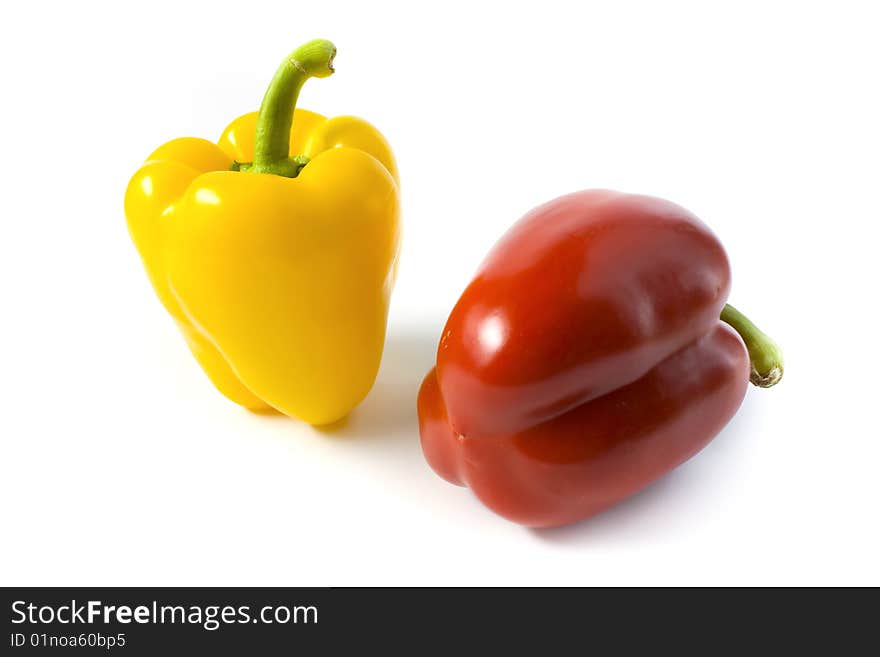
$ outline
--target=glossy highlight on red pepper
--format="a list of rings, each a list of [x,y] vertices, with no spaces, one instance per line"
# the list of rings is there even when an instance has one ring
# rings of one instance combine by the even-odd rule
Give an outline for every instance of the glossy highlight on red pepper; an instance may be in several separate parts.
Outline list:
[[[497,243],[454,308],[442,333],[436,365],[423,382],[418,403],[423,452],[434,470],[452,483],[469,486],[488,507],[515,522],[534,527],[566,524],[592,516],[637,491],[695,454],[719,432],[741,405],[750,375],[750,356],[740,334],[720,319],[730,287],[730,268],[722,245],[706,226],[688,211],[663,199],[592,190],[561,197],[530,212]]]

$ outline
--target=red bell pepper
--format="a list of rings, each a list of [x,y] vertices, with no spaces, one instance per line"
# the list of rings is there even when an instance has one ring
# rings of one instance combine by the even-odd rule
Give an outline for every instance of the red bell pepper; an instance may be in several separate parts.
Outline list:
[[[725,302],[731,285],[728,260],[720,242],[700,220],[682,208],[665,200],[606,191],[584,191],[559,198],[531,211],[498,242],[454,308],[443,331],[434,368],[422,383],[418,404],[423,452],[433,469],[449,482],[469,486],[490,509],[528,527],[561,525],[587,518],[638,491],[703,448],[725,426],[741,404],[750,376],[756,385],[773,386],[782,375],[782,359],[777,346]]]

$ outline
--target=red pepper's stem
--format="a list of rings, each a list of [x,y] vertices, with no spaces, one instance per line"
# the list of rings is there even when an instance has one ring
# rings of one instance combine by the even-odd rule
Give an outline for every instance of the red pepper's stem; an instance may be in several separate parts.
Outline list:
[[[302,156],[291,157],[289,153],[291,128],[295,106],[302,86],[310,77],[327,77],[334,72],[332,63],[336,53],[336,47],[328,40],[317,39],[309,42],[294,50],[280,65],[264,96],[257,121],[253,163],[236,163],[233,168],[242,171],[280,175],[294,178],[309,160]]]
[[[774,341],[761,331],[744,315],[728,303],[722,310],[721,319],[737,331],[745,343],[749,354],[751,367],[750,381],[758,387],[767,388],[777,384],[782,378],[784,369],[782,351]]]

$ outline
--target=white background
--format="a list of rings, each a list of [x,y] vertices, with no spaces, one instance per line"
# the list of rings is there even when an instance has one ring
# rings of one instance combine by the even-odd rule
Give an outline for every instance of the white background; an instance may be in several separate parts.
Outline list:
[[[877,224],[880,219],[880,42],[871,2],[517,3],[242,2],[168,3],[16,3],[5,8],[0,33],[2,72],[2,256],[0,524],[0,583],[8,585],[713,584],[880,584],[878,522]],[[469,493],[437,478],[421,458],[414,401],[447,313],[492,243],[526,210],[558,195],[591,186],[664,196],[692,210],[712,226],[728,248],[735,276],[731,300],[778,340],[787,353],[786,379],[773,390],[750,390],[738,415],[707,449],[645,492],[592,520],[563,529],[535,531],[515,526],[485,510]],[[126,230],[121,200],[128,179],[151,149],[176,136],[217,137],[231,118],[256,108],[278,62],[295,46],[317,36],[337,44],[336,76],[307,84],[300,105],[323,113],[362,115],[382,129],[397,152],[403,183],[405,240],[383,365],[372,393],[342,427],[328,434],[289,419],[250,415],[215,393],[154,296]]]

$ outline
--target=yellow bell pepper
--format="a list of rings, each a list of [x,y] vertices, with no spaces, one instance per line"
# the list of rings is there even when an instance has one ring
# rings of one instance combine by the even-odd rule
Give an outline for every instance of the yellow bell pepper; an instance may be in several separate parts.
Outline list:
[[[320,39],[298,48],[281,64],[266,93],[260,111],[237,118],[225,130],[217,144],[198,138],[180,138],[159,147],[133,176],[126,192],[125,211],[130,232],[158,297],[179,326],[194,356],[218,389],[231,400],[254,411],[277,410],[315,425],[335,422],[350,412],[366,395],[374,382],[383,348],[390,295],[395,280],[400,242],[398,174],[391,148],[381,134],[367,122],[353,117],[328,118],[294,107],[300,90],[307,78],[330,76],[336,47]]]

